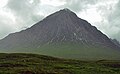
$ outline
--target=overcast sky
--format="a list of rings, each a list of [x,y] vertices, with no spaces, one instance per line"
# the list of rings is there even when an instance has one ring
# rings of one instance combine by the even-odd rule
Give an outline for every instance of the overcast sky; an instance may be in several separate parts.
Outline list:
[[[96,27],[109,37],[114,38],[115,38],[120,41],[120,0],[0,0],[0,38],[3,38],[9,34],[15,32],[22,30],[33,25],[37,22],[41,20],[45,17],[54,12],[64,8],[68,8],[75,12],[79,17],[86,20]]]

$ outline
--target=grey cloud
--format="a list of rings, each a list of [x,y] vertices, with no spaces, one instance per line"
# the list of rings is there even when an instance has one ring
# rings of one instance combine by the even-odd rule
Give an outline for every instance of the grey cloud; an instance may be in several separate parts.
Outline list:
[[[39,15],[37,15],[36,8],[40,3],[40,0],[33,0],[33,3],[28,2],[31,0],[9,0],[8,5],[7,3],[7,8],[15,15],[16,19],[16,21],[17,21],[22,24],[21,25],[20,27],[25,26],[23,25],[28,26],[30,25],[31,27],[32,23],[36,22],[36,20],[43,18]],[[38,17],[36,18],[33,16],[39,16],[39,19]],[[33,17],[35,18],[32,18]]]
[[[15,29],[8,25],[6,25],[8,24],[1,21],[0,22],[0,39],[4,37],[15,30]],[[8,23],[10,23],[9,21]]]
[[[80,12],[80,11],[85,9],[89,7],[86,5],[91,5],[95,4],[100,0],[66,0],[67,3],[61,7],[66,7],[71,9],[72,10],[76,12]]]
[[[119,29],[115,29],[117,30],[117,33],[110,36],[114,38],[115,38],[120,41],[120,0],[119,1],[116,6],[115,10],[113,13],[112,12],[110,16],[109,14],[108,20],[110,23],[111,27],[113,27],[113,26]],[[112,31],[111,30],[111,32],[112,32]]]
[[[13,30],[10,29],[10,27],[3,25],[5,26],[1,26],[0,29],[0,39],[7,35],[9,33],[13,31]],[[2,24],[2,23],[1,22],[1,24]]]

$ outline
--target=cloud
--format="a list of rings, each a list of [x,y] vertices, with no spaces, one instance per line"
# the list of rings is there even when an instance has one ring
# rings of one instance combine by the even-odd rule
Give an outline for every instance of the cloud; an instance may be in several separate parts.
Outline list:
[[[19,22],[17,22],[19,27],[28,26],[30,26],[34,23],[42,18],[43,16],[38,14],[36,7],[39,5],[40,1],[38,0],[19,0],[21,1],[15,0],[9,0],[7,5],[7,9],[13,13],[15,17],[16,22],[17,21]]]
[[[115,12],[110,13],[112,14],[108,16],[108,21],[110,22],[110,26],[111,28],[114,27],[116,28],[112,30],[110,30],[114,33],[110,35],[112,36],[111,37],[118,39],[120,42],[120,9],[119,11],[120,7],[120,0],[119,1],[116,5],[116,7],[114,11]]]
[[[14,23],[15,23],[13,17],[10,13],[2,12],[4,11],[0,10],[0,39],[7,35],[9,34],[7,33],[15,32],[13,31],[17,30],[17,28]],[[11,15],[11,16],[10,17],[10,15]]]
[[[66,2],[66,4],[62,7],[66,7],[69,8],[75,12],[78,12],[87,8],[88,8],[88,5],[91,5],[96,3],[98,1],[96,0],[65,0]]]
[[[63,0],[41,0],[41,4],[44,5],[45,5],[56,6],[54,7],[64,5],[66,2]]]

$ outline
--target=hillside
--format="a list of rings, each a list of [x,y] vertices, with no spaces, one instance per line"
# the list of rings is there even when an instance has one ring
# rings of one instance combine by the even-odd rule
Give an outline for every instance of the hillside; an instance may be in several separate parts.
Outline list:
[[[48,16],[44,19],[35,24],[31,27],[25,30],[15,33],[9,35],[0,41],[0,52],[5,52],[14,53],[12,52],[21,53],[25,53],[27,52],[41,54],[51,56],[55,56],[64,58],[77,59],[97,59],[95,60],[103,59],[112,60],[116,60],[120,59],[120,47],[119,47],[114,43],[104,34],[100,31],[94,26],[93,26],[88,22],[87,21],[80,18],[72,11],[68,9],[65,9],[58,11]]]
[[[48,56],[33,54],[29,54],[17,53],[7,54],[1,53],[0,56],[0,74],[120,74],[120,61],[112,61],[108,60],[110,61],[105,60],[91,61],[86,61],[74,60],[58,58]]]

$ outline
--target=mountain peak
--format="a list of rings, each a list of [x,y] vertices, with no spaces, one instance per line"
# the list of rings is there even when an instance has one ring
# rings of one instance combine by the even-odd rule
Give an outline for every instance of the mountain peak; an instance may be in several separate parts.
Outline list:
[[[65,8],[57,12],[60,12],[69,14],[73,13],[72,14],[76,15],[74,12],[67,8]]]
[[[77,15],[72,11],[70,9],[66,8],[65,8],[63,9],[62,9],[52,14],[45,18],[49,19],[53,19],[51,18],[56,19],[54,18],[59,19],[60,19],[64,21],[64,20],[68,20],[73,19],[71,20],[78,19]]]
[[[0,41],[0,51],[13,52],[11,51],[15,52],[18,51],[19,53],[22,52],[31,52],[40,53],[38,52],[45,54],[58,56],[63,57],[60,55],[65,55],[71,57],[73,56],[74,58],[78,56],[79,60],[81,55],[81,58],[88,57],[89,59],[98,57],[98,59],[102,57],[106,57],[107,58],[113,56],[111,57],[117,58],[120,53],[116,53],[117,50],[112,50],[115,49],[120,49],[117,45],[112,42],[108,37],[101,32],[95,27],[91,25],[91,24],[84,20],[79,18],[75,13],[70,10],[66,8],[65,8],[50,15],[30,28],[20,32],[12,34],[8,36]],[[104,58],[103,58],[101,59],[106,59]],[[114,56],[113,54],[114,52]],[[92,57],[89,57],[90,56]]]
[[[62,11],[71,12],[73,11],[69,10],[71,9],[65,8],[63,9],[62,10]]]

